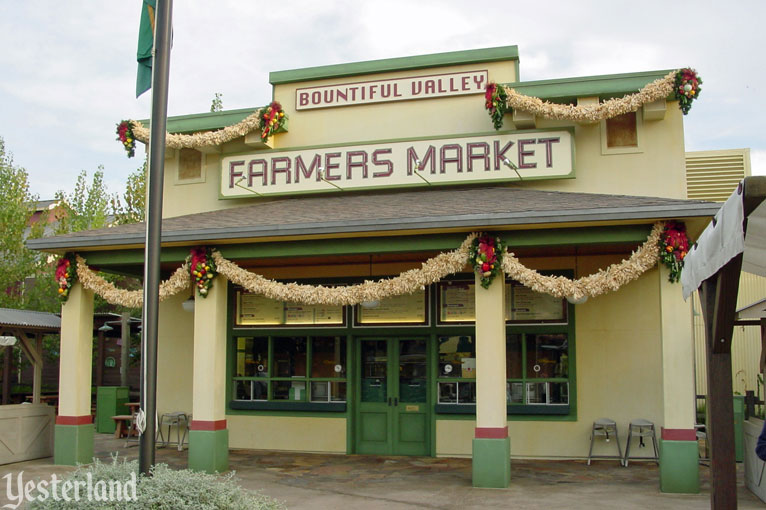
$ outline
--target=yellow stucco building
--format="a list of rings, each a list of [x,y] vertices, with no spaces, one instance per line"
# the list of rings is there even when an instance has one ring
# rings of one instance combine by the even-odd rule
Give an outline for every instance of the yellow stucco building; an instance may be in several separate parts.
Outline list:
[[[682,112],[669,96],[614,119],[592,122],[555,121],[515,110],[505,115],[503,128],[495,131],[483,105],[487,83],[506,83],[521,93],[553,102],[583,106],[634,93],[669,71],[521,82],[516,46],[273,72],[273,93],[290,122],[277,133],[264,138],[257,129],[220,144],[166,151],[162,262],[167,276],[183,263],[193,246],[209,246],[240,267],[271,280],[333,287],[396,276],[460,246],[471,232],[493,232],[528,268],[576,280],[630,257],[647,239],[656,221],[683,220],[693,238],[707,223],[719,205],[687,198]],[[587,457],[593,423],[604,416],[615,420],[623,449],[630,421],[641,418],[654,422],[659,440],[662,490],[681,493],[698,489],[694,396],[694,357],[690,308],[664,268],[655,267],[615,291],[580,302],[533,291],[516,281],[497,279],[485,289],[467,264],[460,271],[408,294],[345,306],[283,302],[264,297],[218,275],[205,299],[198,297],[192,315],[181,307],[188,291],[160,303],[158,411],[192,413],[189,464],[197,469],[226,469],[229,448],[407,455],[473,456],[475,486],[507,486],[512,458],[570,459]],[[88,461],[93,439],[89,430],[92,293],[77,283],[63,308],[60,415],[57,420],[56,462]],[[144,230],[141,223],[32,241],[32,247],[57,252],[76,252],[103,271],[142,274]],[[169,118],[169,133],[210,132],[237,124],[254,112],[250,109]],[[611,454],[616,444],[596,442],[594,454]]]

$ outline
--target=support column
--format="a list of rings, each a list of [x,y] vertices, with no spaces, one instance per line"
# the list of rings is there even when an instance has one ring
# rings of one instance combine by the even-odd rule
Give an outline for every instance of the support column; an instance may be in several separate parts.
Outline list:
[[[216,276],[206,298],[197,295],[195,299],[194,320],[193,403],[193,418],[190,431],[188,465],[190,469],[205,471],[209,473],[228,471],[228,433],[225,415],[226,395],[226,355],[227,281],[223,276]]]
[[[659,441],[660,471],[660,491],[671,493],[699,493],[698,447],[694,425],[696,416],[696,397],[694,383],[694,348],[689,304],[684,302],[680,283],[672,283],[668,281],[669,271],[661,264],[658,272],[661,314],[662,362],[663,384],[663,424]]]
[[[94,299],[92,291],[85,290],[78,281],[71,288],[67,302],[62,305],[59,392],[59,414],[56,419],[54,446],[54,463],[58,465],[75,465],[79,463],[91,463],[93,456],[93,438],[94,430],[91,414],[91,389]]]
[[[476,277],[475,295],[476,313],[476,427],[472,447],[472,472],[473,486],[481,488],[507,488],[510,482],[510,441],[507,424],[506,374],[505,295],[504,274],[500,273],[487,290],[481,286],[480,277]]]

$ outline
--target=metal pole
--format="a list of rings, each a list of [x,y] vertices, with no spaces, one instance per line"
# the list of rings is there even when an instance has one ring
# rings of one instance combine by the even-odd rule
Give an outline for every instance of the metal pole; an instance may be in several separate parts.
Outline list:
[[[149,170],[148,189],[148,207],[146,219],[146,232],[144,286],[142,372],[141,408],[144,412],[146,427],[140,438],[139,461],[139,471],[148,476],[155,460],[156,405],[158,308],[159,304],[160,254],[162,203],[168,93],[172,16],[172,0],[158,0],[155,19],[154,52],[152,71],[152,109],[150,121]]]
[[[120,386],[126,387],[129,386],[128,374],[129,364],[130,338],[131,334],[130,327],[130,314],[124,311],[121,315],[121,361]]]

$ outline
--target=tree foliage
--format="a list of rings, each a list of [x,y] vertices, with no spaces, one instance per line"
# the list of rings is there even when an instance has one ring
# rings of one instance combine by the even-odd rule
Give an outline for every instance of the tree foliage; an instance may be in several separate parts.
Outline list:
[[[148,162],[146,159],[142,167],[130,174],[127,179],[126,186],[122,199],[118,196],[114,197],[112,204],[116,224],[127,224],[141,222],[145,220],[146,190],[146,186]]]
[[[24,283],[27,278],[37,278],[40,274],[43,255],[27,249],[23,243],[27,236],[40,236],[45,223],[45,217],[38,218],[35,224],[31,222],[38,198],[30,192],[27,173],[25,169],[14,164],[12,155],[6,151],[4,140],[0,137],[0,224],[3,230],[0,239],[0,306],[12,308],[25,308]]]

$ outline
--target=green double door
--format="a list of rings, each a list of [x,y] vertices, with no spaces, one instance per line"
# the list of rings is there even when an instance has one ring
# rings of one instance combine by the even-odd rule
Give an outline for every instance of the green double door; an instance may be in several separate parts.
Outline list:
[[[358,361],[361,372],[359,380],[360,386],[356,394],[359,401],[356,407],[356,452],[362,454],[397,455],[430,455],[430,418],[427,377],[428,373],[427,339],[422,337],[392,337],[388,338],[359,338]]]

